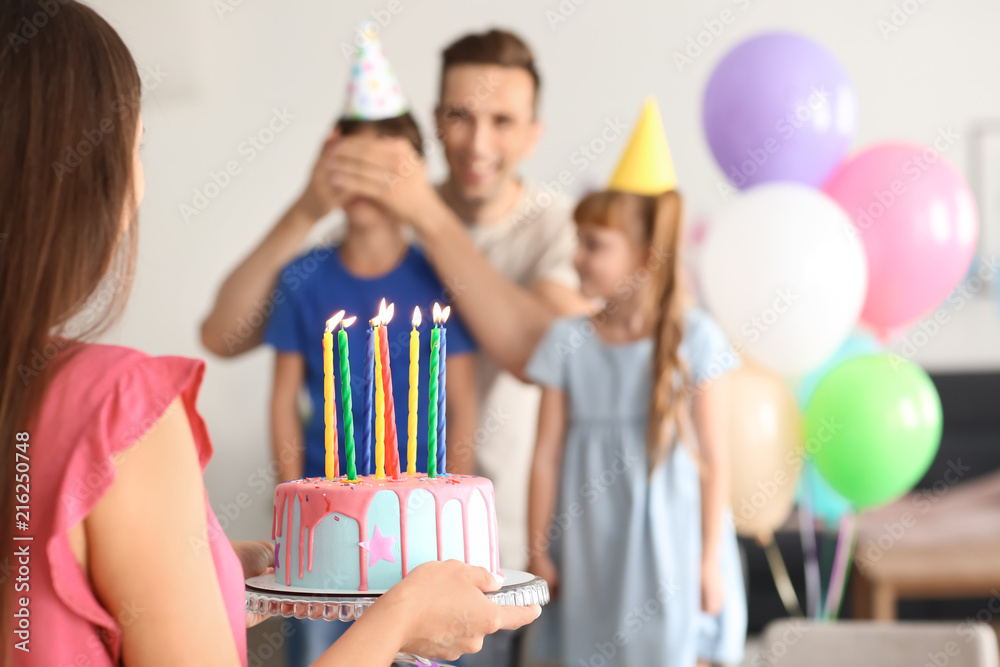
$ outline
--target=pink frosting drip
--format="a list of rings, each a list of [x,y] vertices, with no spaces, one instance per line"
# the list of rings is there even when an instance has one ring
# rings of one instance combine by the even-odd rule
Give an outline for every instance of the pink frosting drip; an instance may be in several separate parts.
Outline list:
[[[474,493],[480,490],[487,509],[490,556],[490,570],[499,573],[499,562],[494,490],[489,480],[480,477],[457,475],[429,478],[425,474],[405,475],[399,480],[377,479],[372,476],[359,477],[356,482],[348,482],[345,476],[331,480],[324,478],[307,478],[281,484],[276,488],[272,529],[272,539],[282,537],[281,513],[287,508],[287,524],[291,529],[295,499],[299,502],[300,520],[298,539],[299,551],[299,579],[303,577],[305,568],[312,572],[314,530],[324,518],[333,512],[345,515],[357,521],[359,526],[359,542],[367,539],[367,517],[370,504],[376,493],[385,490],[395,491],[400,503],[400,533],[403,575],[408,574],[407,553],[407,512],[409,496],[414,490],[423,489],[431,493],[435,503],[438,560],[443,554],[443,510],[448,501],[456,499],[461,503],[465,562],[470,562],[469,527],[469,503]],[[367,591],[367,561],[364,548],[359,545],[360,591]],[[285,547],[286,585],[291,584],[290,549]],[[309,530],[308,557],[304,563],[305,542],[305,530]]]

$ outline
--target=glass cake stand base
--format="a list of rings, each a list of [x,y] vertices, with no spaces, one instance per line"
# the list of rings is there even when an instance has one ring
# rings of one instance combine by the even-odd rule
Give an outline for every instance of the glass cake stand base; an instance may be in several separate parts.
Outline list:
[[[290,587],[276,581],[273,572],[246,580],[246,611],[253,613],[275,615],[291,618],[350,622],[355,620],[380,597],[383,591],[362,593],[357,591],[316,591]],[[515,606],[544,605],[550,601],[546,580],[526,572],[502,569],[501,573],[505,576],[504,585],[497,591],[486,593],[486,597],[501,605]],[[398,654],[396,662],[405,664],[426,665],[443,664],[406,654]]]

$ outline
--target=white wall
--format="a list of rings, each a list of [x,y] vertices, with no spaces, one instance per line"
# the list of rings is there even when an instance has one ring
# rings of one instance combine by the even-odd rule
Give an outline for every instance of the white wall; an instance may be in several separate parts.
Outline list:
[[[543,111],[549,127],[537,154],[524,165],[528,178],[548,179],[567,166],[576,147],[598,136],[607,119],[619,116],[631,123],[645,95],[658,97],[680,177],[694,215],[709,215],[722,205],[715,188],[719,176],[700,128],[700,97],[712,67],[734,44],[762,30],[789,28],[821,41],[839,57],[852,77],[859,99],[860,119],[855,148],[886,137],[930,142],[939,128],[951,125],[964,139],[947,152],[954,164],[966,169],[970,122],[1000,116],[999,4],[985,0],[907,1],[916,11],[899,31],[883,38],[876,21],[889,18],[895,4],[886,0],[803,1],[797,0],[678,2],[589,0],[577,7],[571,0],[479,2],[465,0],[265,1],[227,0],[94,0],[93,4],[122,32],[141,66],[159,72],[163,80],[144,96],[146,195],[143,206],[139,273],[128,314],[108,340],[157,352],[204,357],[196,331],[223,276],[256,242],[301,188],[321,138],[338,113],[348,70],[338,44],[349,41],[354,24],[372,10],[402,9],[381,32],[385,47],[426,131],[438,81],[438,50],[459,33],[492,25],[514,28],[534,46],[544,78]],[[213,505],[232,537],[269,537],[271,495],[251,477],[268,463],[267,402],[272,354],[263,349],[231,362],[211,359],[200,404],[214,438],[217,451],[207,477]],[[930,368],[1000,368],[1000,323],[995,302],[982,296],[968,303],[922,348],[916,358]],[[672,56],[726,8],[736,17],[688,68],[679,73]],[[186,222],[178,209],[232,159],[243,169],[200,214]],[[295,117],[252,162],[239,148],[249,135],[265,128],[277,108]],[[604,182],[627,134],[578,177],[577,191]],[[552,29],[545,12],[573,8],[573,13]],[[434,155],[433,173],[442,174],[441,160]]]

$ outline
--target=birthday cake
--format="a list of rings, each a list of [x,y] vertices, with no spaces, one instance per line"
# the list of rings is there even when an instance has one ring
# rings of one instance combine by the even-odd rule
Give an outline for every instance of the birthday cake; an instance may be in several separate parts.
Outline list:
[[[390,588],[422,562],[455,559],[500,572],[493,484],[486,478],[461,475],[426,476],[401,474],[397,479],[360,476],[353,483],[343,478],[308,478],[282,483],[277,487],[274,502],[275,580],[288,586],[326,591],[378,591]]]

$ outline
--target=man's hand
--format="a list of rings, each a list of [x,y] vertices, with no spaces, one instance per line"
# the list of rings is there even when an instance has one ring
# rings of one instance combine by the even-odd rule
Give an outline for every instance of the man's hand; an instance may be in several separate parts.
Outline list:
[[[334,148],[341,139],[339,128],[335,128],[327,137],[313,167],[309,182],[300,197],[298,203],[313,221],[317,221],[325,216],[333,210],[342,206],[343,200],[342,194],[333,184]]]
[[[356,196],[366,197],[380,204],[398,217],[416,223],[418,216],[412,215],[437,196],[427,179],[425,163],[407,140],[401,138],[354,135],[338,140],[332,150],[333,187],[342,192],[344,199]]]

